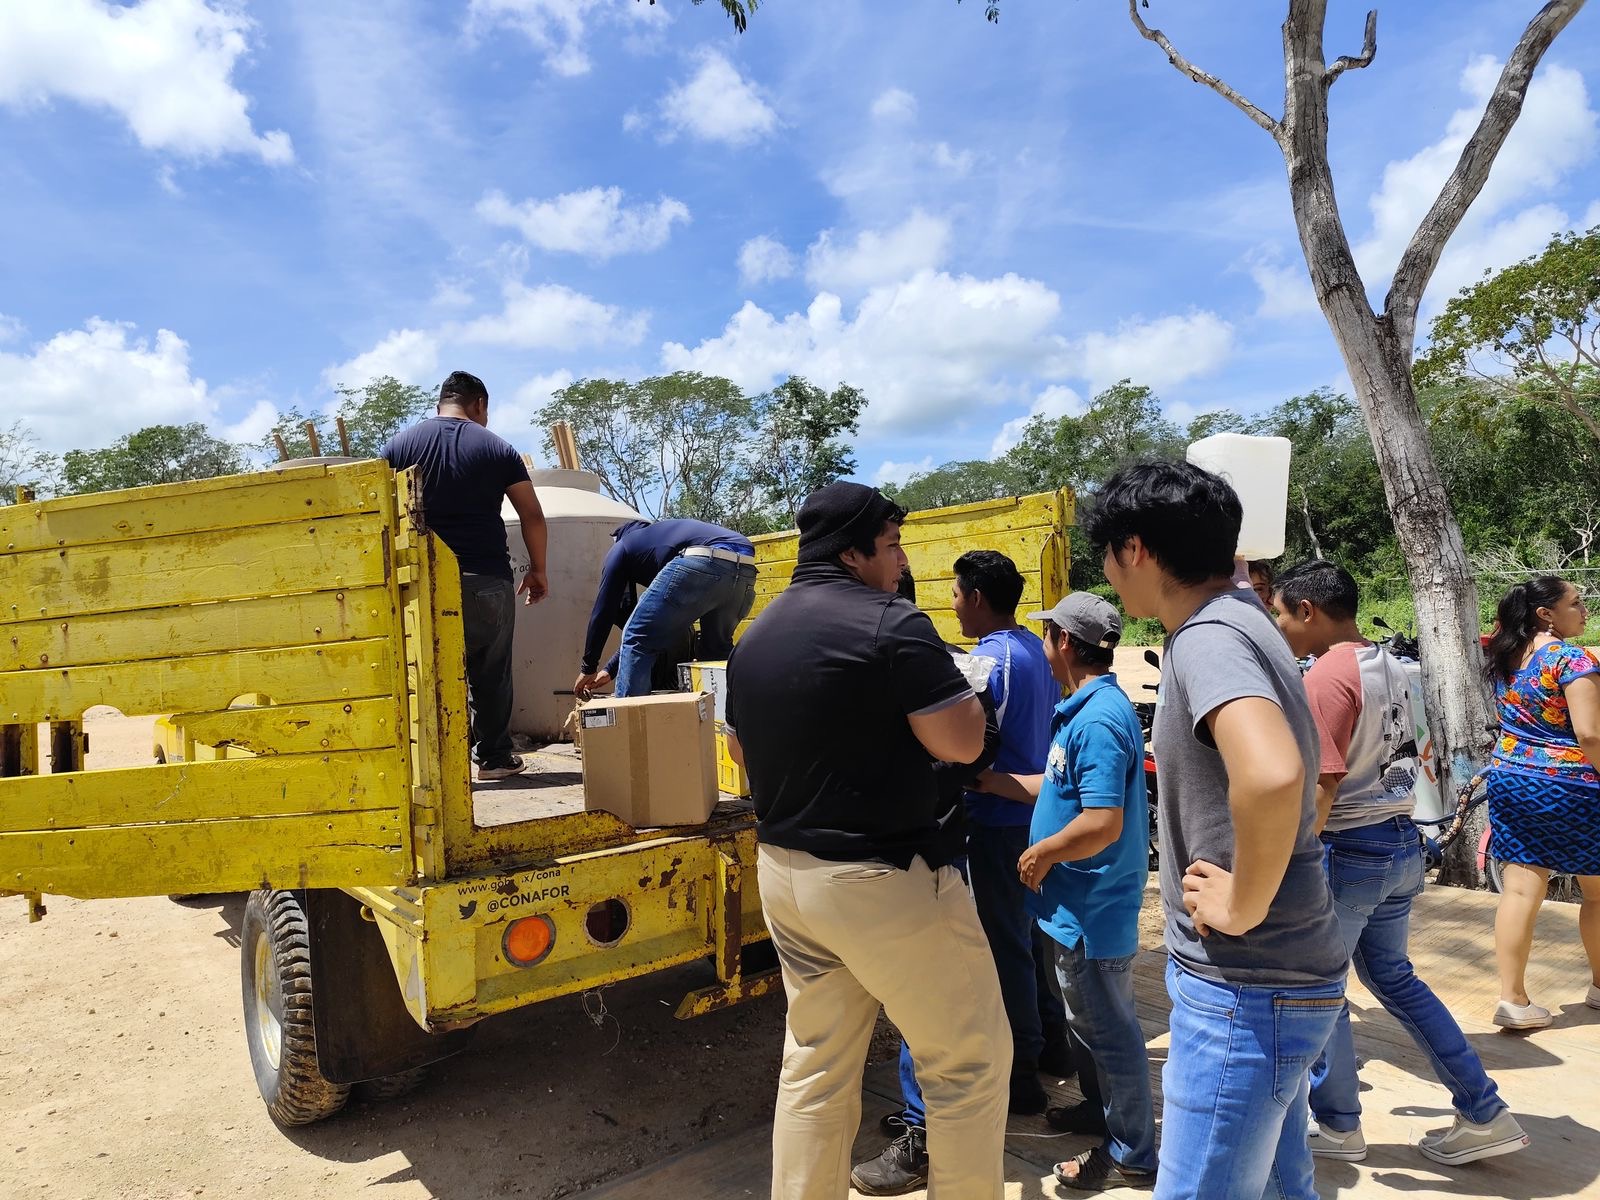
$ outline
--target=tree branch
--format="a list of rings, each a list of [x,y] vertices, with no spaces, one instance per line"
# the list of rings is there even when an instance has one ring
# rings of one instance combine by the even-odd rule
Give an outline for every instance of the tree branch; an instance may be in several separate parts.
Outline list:
[[[1377,10],[1369,10],[1366,19],[1363,48],[1358,56],[1341,56],[1328,70],[1324,79],[1324,86],[1329,87],[1345,70],[1365,68],[1374,60],[1377,47],[1376,40]]]
[[[1527,27],[1508,60],[1478,126],[1466,144],[1455,167],[1403,253],[1386,300],[1386,314],[1391,318],[1399,343],[1408,350],[1414,345],[1416,313],[1422,294],[1437,265],[1445,245],[1484,186],[1495,159],[1522,109],[1531,76],[1553,41],[1583,6],[1584,0],[1549,0]]]
[[[1137,12],[1139,0],[1129,0],[1129,15],[1141,36],[1159,46],[1166,54],[1170,63],[1193,81],[1207,86],[1236,107],[1258,125],[1277,139],[1279,132],[1279,122],[1243,97],[1225,82],[1193,65],[1176,50],[1162,31],[1148,27]]]

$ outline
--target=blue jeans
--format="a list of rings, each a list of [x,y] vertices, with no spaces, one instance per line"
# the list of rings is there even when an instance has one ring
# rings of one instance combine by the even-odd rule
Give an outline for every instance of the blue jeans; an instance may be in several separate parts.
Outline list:
[[[511,660],[515,613],[515,590],[511,580],[488,575],[463,573],[461,577],[465,664],[468,683],[472,755],[479,764],[504,763],[512,756],[512,745],[508,729],[513,706]]]
[[[994,827],[968,823],[967,860],[959,865],[972,890],[978,917],[994,958],[1013,1043],[1013,1071],[1036,1069],[1046,1029],[1060,1029],[1066,1018],[1063,1003],[1055,988],[1054,944],[1039,930],[1027,907],[1026,891],[1018,875],[1017,861],[1030,843],[1028,826]],[[922,1098],[910,1049],[901,1043],[900,1074],[905,1109],[902,1115],[909,1124],[924,1124]]]
[[[680,556],[668,562],[639,599],[623,629],[615,685],[616,697],[650,695],[652,670],[657,655],[680,645],[698,619],[701,632],[700,658],[708,662],[727,658],[732,649],[734,631],[753,605],[756,567],[716,558]]]
[[[1450,1012],[1415,974],[1408,956],[1408,924],[1413,900],[1424,888],[1423,857],[1419,833],[1409,818],[1397,817],[1372,825],[1323,835],[1330,884],[1341,931],[1358,977],[1428,1056],[1437,1077],[1449,1089],[1455,1108],[1473,1122],[1485,1123],[1507,1107]],[[1361,1111],[1354,1047],[1347,1006],[1342,1011],[1322,1058],[1313,1067],[1310,1106],[1319,1124],[1339,1133],[1357,1128]]]
[[[1329,1038],[1344,1003],[1343,981],[1304,987],[1234,986],[1190,974],[1169,959],[1166,982],[1172,1002],[1169,1057],[1163,1071],[1164,1108],[1156,1200],[1316,1200],[1312,1158],[1307,1138],[1309,1068]]]
[[[1098,1082],[1108,1131],[1106,1149],[1117,1164],[1132,1171],[1157,1170],[1156,1134],[1149,1066],[1143,1032],[1137,1019],[1131,966],[1134,955],[1102,959],[1087,958],[1082,942],[1070,949],[1053,941],[1057,976],[1070,1028],[1087,1049]]]

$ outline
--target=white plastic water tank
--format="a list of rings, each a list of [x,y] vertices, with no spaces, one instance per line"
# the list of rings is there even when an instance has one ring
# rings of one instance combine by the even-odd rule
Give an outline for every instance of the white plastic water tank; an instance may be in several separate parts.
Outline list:
[[[573,697],[555,695],[556,690],[569,689],[578,673],[584,636],[595,598],[603,559],[612,545],[612,530],[625,521],[640,519],[641,513],[601,493],[599,477],[589,471],[549,469],[529,472],[548,525],[547,572],[549,595],[537,605],[517,603],[513,648],[514,705],[510,729],[544,743],[565,738],[562,726],[573,706]],[[507,501],[502,508],[514,574],[520,579],[528,564],[518,517]],[[613,629],[601,662],[615,650],[619,634]]]
[[[1248,560],[1276,558],[1284,552],[1291,443],[1288,438],[1222,433],[1191,443],[1186,454],[1189,462],[1226,479],[1240,496],[1243,514],[1237,554]]]

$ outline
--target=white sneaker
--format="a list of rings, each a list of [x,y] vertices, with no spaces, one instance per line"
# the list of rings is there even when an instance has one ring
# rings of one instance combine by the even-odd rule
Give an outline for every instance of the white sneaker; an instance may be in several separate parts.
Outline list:
[[[1313,1156],[1352,1162],[1364,1161],[1367,1156],[1367,1145],[1359,1125],[1354,1131],[1342,1132],[1324,1128],[1314,1121],[1308,1129],[1308,1142]]]
[[[1448,1165],[1459,1165],[1486,1158],[1513,1153],[1529,1146],[1530,1139],[1509,1111],[1504,1109],[1489,1122],[1481,1124],[1473,1123],[1458,1113],[1450,1130],[1431,1133],[1421,1138],[1418,1147],[1424,1156],[1436,1162]]]
[[[1551,1023],[1552,1017],[1550,1011],[1536,1004],[1518,1005],[1506,1000],[1499,1000],[1492,1019],[1496,1026],[1516,1030],[1544,1028]]]
[[[1592,985],[1588,989],[1585,1001],[1586,1005],[1591,1008],[1600,1009],[1600,986]]]

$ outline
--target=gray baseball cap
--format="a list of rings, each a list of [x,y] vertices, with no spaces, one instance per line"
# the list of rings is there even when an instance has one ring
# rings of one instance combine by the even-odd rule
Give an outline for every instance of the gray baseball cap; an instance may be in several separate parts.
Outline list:
[[[1113,648],[1119,643],[1122,631],[1122,621],[1115,607],[1108,601],[1087,591],[1077,591],[1064,596],[1053,608],[1028,614],[1028,620],[1048,620],[1090,645],[1105,649]]]

